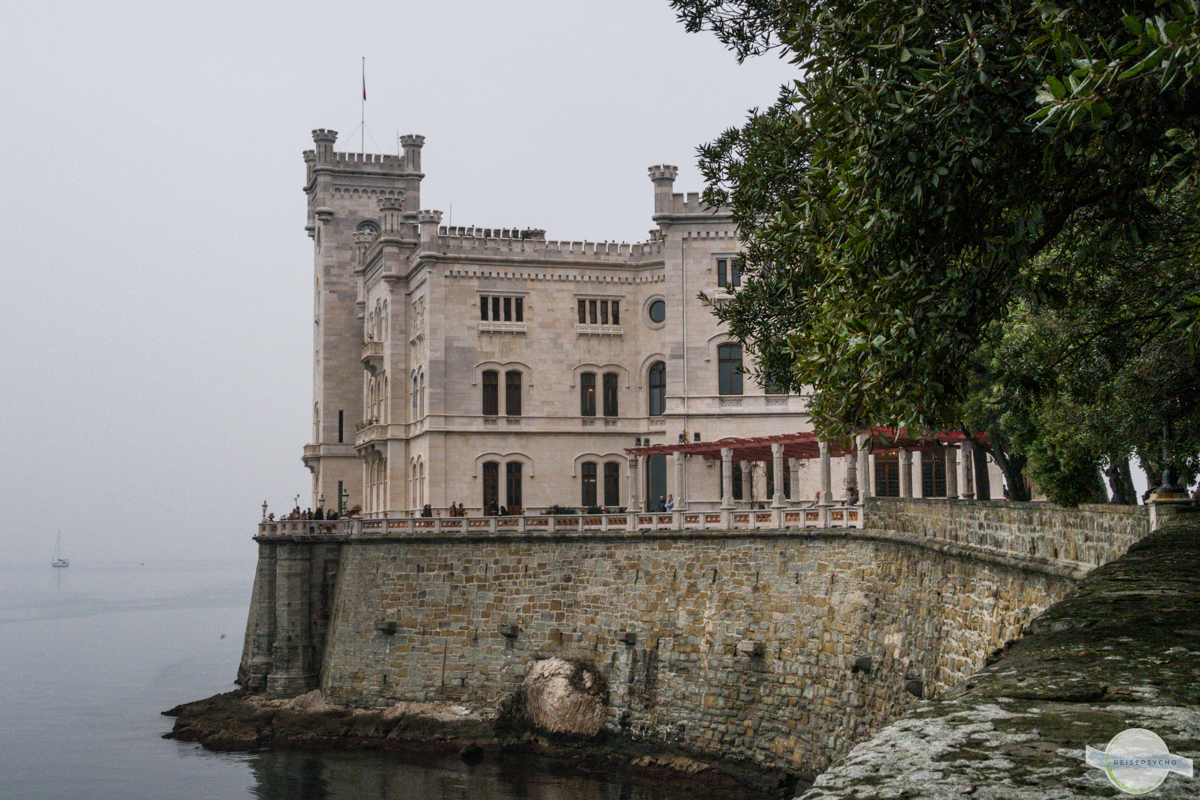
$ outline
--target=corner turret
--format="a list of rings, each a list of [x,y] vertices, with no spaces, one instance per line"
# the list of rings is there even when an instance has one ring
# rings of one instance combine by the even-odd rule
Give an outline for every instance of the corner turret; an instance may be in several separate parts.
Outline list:
[[[439,226],[442,218],[442,212],[434,210],[425,210],[418,213],[418,221],[420,229],[420,242],[425,243],[433,242],[437,239]]]
[[[673,185],[678,173],[678,167],[669,165],[657,165],[649,168],[650,177],[654,185],[654,215],[669,214],[673,212]]]
[[[404,224],[402,220],[405,203],[405,192],[398,189],[395,195],[378,198],[378,206],[380,210],[381,222],[380,236],[385,237],[394,237],[403,238]]]
[[[335,159],[334,152],[334,145],[338,135],[336,131],[323,129],[316,129],[312,133],[316,149],[316,159],[317,163],[324,164],[332,163]]]

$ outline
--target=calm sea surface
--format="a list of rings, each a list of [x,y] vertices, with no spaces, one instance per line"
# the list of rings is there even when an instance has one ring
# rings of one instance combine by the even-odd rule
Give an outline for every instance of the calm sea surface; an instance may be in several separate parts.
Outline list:
[[[603,781],[592,776],[564,775],[547,763],[525,757],[505,763],[490,759],[472,768],[453,756],[415,758],[371,753],[277,752],[258,754],[213,754],[195,745],[161,739],[173,722],[159,713],[177,704],[230,690],[239,660],[253,574],[254,563],[161,563],[91,565],[76,563],[66,569],[0,566],[0,798],[7,800],[189,800],[243,798],[270,800],[491,800],[642,800],[672,797],[616,776]]]

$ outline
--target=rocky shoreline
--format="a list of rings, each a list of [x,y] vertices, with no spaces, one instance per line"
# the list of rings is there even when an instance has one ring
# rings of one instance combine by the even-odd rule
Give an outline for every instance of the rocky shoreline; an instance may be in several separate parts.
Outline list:
[[[481,711],[454,704],[427,702],[401,702],[378,712],[328,704],[318,690],[286,700],[274,700],[242,689],[174,707],[162,714],[176,718],[172,729],[163,738],[199,743],[209,750],[250,752],[275,748],[311,750],[354,750],[458,752],[467,763],[504,754],[530,752],[551,758],[564,769],[594,775],[618,771],[649,786],[669,787],[676,796],[751,798],[770,800],[793,797],[810,783],[787,773],[729,762],[709,760],[601,732],[594,736],[562,735],[532,729],[511,709]]]

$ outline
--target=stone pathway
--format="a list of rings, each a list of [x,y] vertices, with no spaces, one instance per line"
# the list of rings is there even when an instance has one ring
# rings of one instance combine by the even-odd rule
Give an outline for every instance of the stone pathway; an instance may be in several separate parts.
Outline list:
[[[1170,519],[1164,528],[1135,544],[1125,556],[1093,571],[1075,591],[1031,623],[1020,640],[990,657],[986,668],[943,698],[922,703],[913,713],[879,731],[819,777],[802,800],[837,798],[1026,798],[1033,800],[1123,796],[1101,770],[1083,764],[1085,744],[1103,750],[1111,738],[1127,728],[1146,728],[1161,736],[1173,754],[1191,758],[1200,768],[1200,514],[1192,513]],[[1171,774],[1150,796],[1157,798],[1200,797],[1200,778]]]

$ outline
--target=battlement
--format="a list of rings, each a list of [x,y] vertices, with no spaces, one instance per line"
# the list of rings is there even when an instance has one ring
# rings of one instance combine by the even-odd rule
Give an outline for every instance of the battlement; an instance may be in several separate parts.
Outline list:
[[[676,178],[678,174],[678,167],[670,165],[657,165],[649,168],[649,173],[652,181],[666,180],[673,182]]]
[[[564,241],[546,241],[544,229],[488,229],[472,227],[440,226],[438,245],[445,252],[493,255],[517,254],[532,258],[579,259],[593,262],[617,264],[634,260],[661,257],[663,250],[662,240],[635,244],[612,242]]]
[[[720,214],[730,214],[729,209],[721,208],[714,208],[703,202],[700,192],[690,192],[685,194],[675,193],[670,196],[670,203],[666,210],[660,213],[671,215],[694,215],[703,214],[709,216]]]
[[[373,153],[338,152],[333,149],[338,135],[336,131],[325,129],[317,129],[312,132],[316,150],[304,151],[304,159],[311,166],[326,166],[359,169],[371,169],[389,173],[420,172],[419,153],[425,137],[412,135],[402,137],[405,155],[393,155]]]

